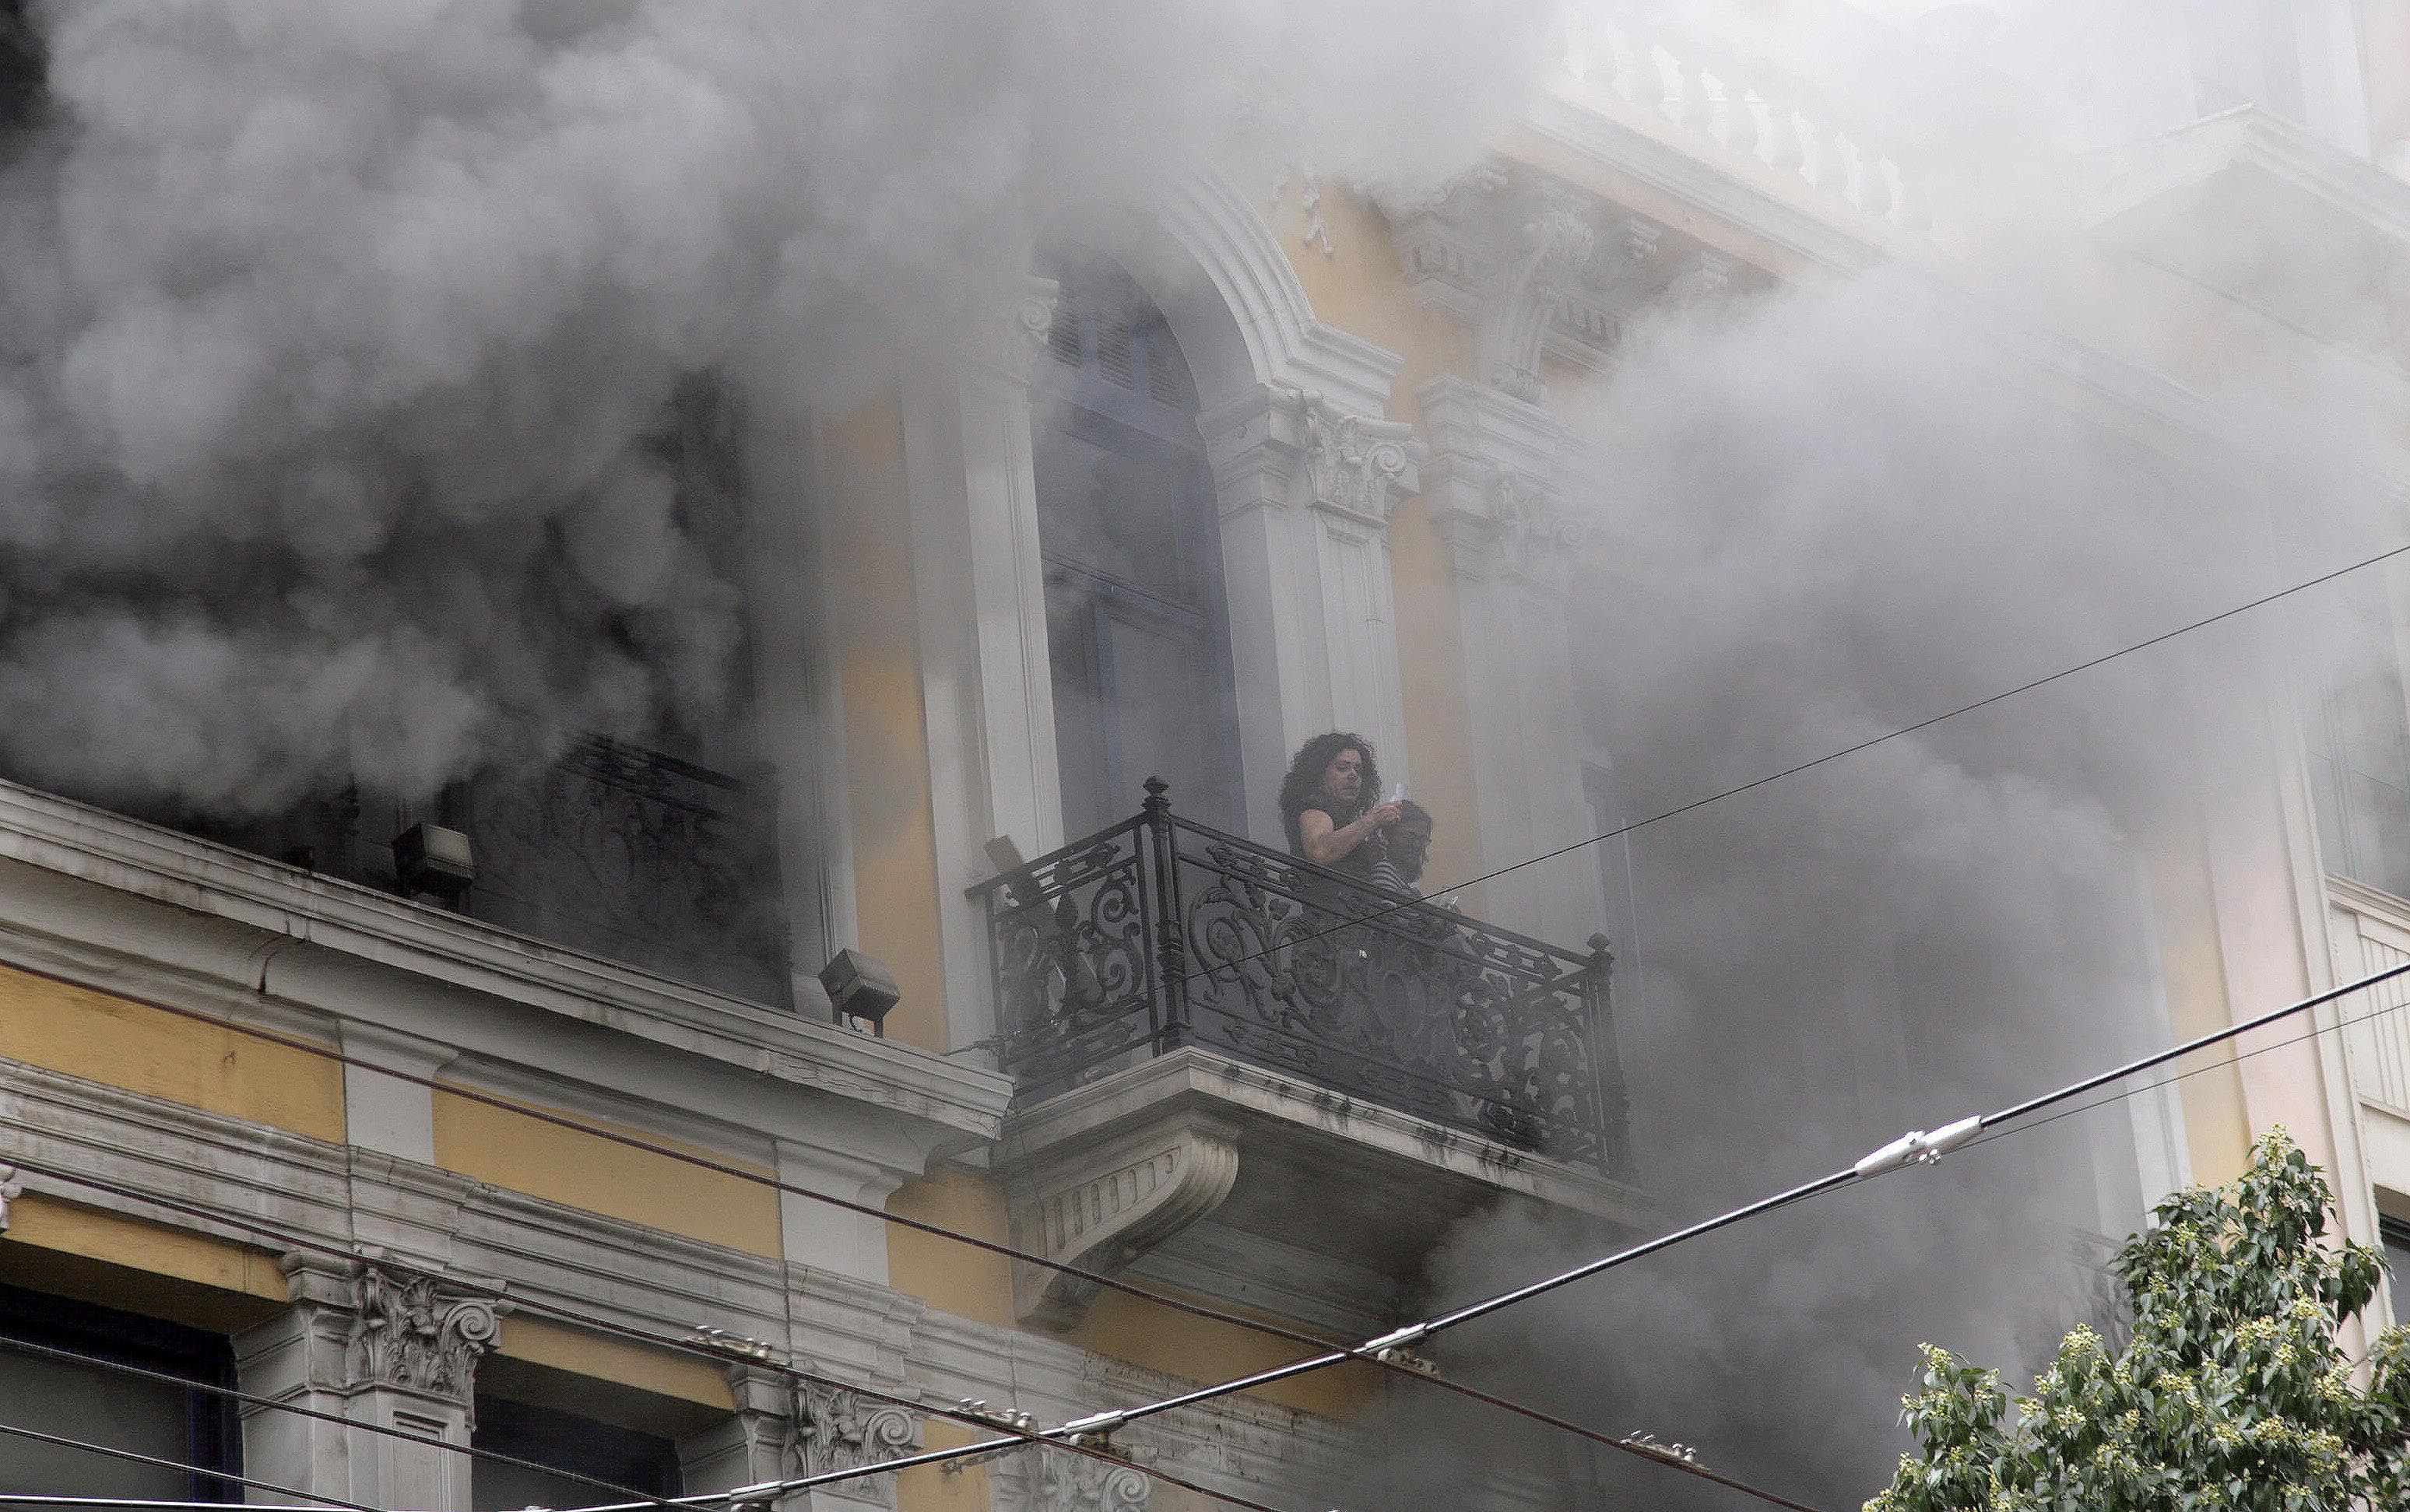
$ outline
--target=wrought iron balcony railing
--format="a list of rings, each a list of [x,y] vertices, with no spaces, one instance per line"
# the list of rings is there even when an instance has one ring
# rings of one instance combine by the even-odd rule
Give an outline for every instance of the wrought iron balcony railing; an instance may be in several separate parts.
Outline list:
[[[1570,951],[1384,889],[1172,814],[1164,783],[1150,779],[1142,813],[974,887],[988,910],[1001,1063],[1031,1102],[1181,1045],[1198,1045],[1521,1148],[1628,1175],[1625,1095],[1612,1031],[1607,942],[1593,935],[1587,954]]]

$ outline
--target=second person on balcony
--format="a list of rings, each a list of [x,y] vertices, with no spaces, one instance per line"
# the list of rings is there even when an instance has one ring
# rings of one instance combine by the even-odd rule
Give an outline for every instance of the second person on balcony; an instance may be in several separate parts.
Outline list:
[[[1381,788],[1372,745],[1354,733],[1334,731],[1308,740],[1293,759],[1279,794],[1283,819],[1291,851],[1316,864],[1369,881],[1381,843],[1381,831],[1402,816],[1398,801],[1373,801]]]

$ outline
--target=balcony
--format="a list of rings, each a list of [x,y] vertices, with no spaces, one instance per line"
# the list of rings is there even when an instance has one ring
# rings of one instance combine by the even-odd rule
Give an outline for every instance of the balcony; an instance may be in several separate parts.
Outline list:
[[[1165,785],[1152,780],[1142,813],[974,887],[987,912],[998,1018],[995,1052],[1018,1091],[999,1164],[1021,1245],[1093,1268],[1125,1264],[1185,1289],[1237,1285],[1228,1300],[1336,1328],[1377,1320],[1446,1223],[1512,1193],[1590,1213],[1619,1228],[1636,1217],[1604,939],[1575,952],[1414,900],[1173,814]],[[1021,1297],[1023,1316],[1069,1324],[1086,1303],[1078,1287],[1032,1268]],[[1360,1318],[1332,1298],[1376,1299]]]

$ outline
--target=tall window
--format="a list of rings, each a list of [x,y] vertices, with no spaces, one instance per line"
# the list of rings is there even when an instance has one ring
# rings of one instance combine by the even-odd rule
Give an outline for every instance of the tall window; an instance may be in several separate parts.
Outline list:
[[[1198,391],[1168,323],[1126,274],[1106,258],[1094,257],[1040,266],[1061,288],[1036,392],[1034,453],[1066,831],[1082,835],[1134,812],[1146,777],[1162,775],[1183,812],[1235,828],[1242,821],[1235,698],[1212,484],[1198,426]]]
[[[2405,706],[2399,655],[2388,603],[2380,584],[2341,590],[2328,629],[2344,660],[2310,711],[2305,733],[2323,857],[2329,871],[2400,897],[2410,898],[2410,709]]]
[[[504,1512],[511,1508],[596,1506],[617,1499],[580,1476],[594,1478],[652,1497],[674,1497],[682,1490],[675,1447],[671,1440],[580,1416],[482,1395],[476,1399],[476,1424],[472,1445],[531,1462],[529,1466],[480,1459],[472,1468],[472,1500],[474,1512]]]
[[[240,1473],[239,1427],[231,1398],[109,1368],[106,1362],[129,1365],[201,1385],[233,1387],[232,1353],[225,1338],[97,1306],[0,1286],[0,1417],[15,1426],[211,1471]],[[9,1439],[0,1450],[0,1492],[240,1503],[240,1486],[211,1476],[22,1439]]]
[[[2381,1244],[2390,1267],[2390,1282],[2394,1320],[2398,1323],[2410,1323],[2410,1222],[2385,1216],[2380,1220]]]

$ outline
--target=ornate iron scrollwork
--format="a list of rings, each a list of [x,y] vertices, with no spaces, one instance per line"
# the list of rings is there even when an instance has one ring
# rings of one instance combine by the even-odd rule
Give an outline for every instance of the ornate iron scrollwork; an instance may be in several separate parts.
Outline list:
[[[1624,1099],[1608,1021],[1606,942],[1594,937],[1587,953],[1562,949],[1154,810],[983,884],[995,971],[1001,1060],[1029,1098],[1042,1098],[1183,1037],[1357,1097],[1554,1157],[1624,1172]],[[1149,968],[1154,943],[1181,940],[1185,979],[1175,985]]]

